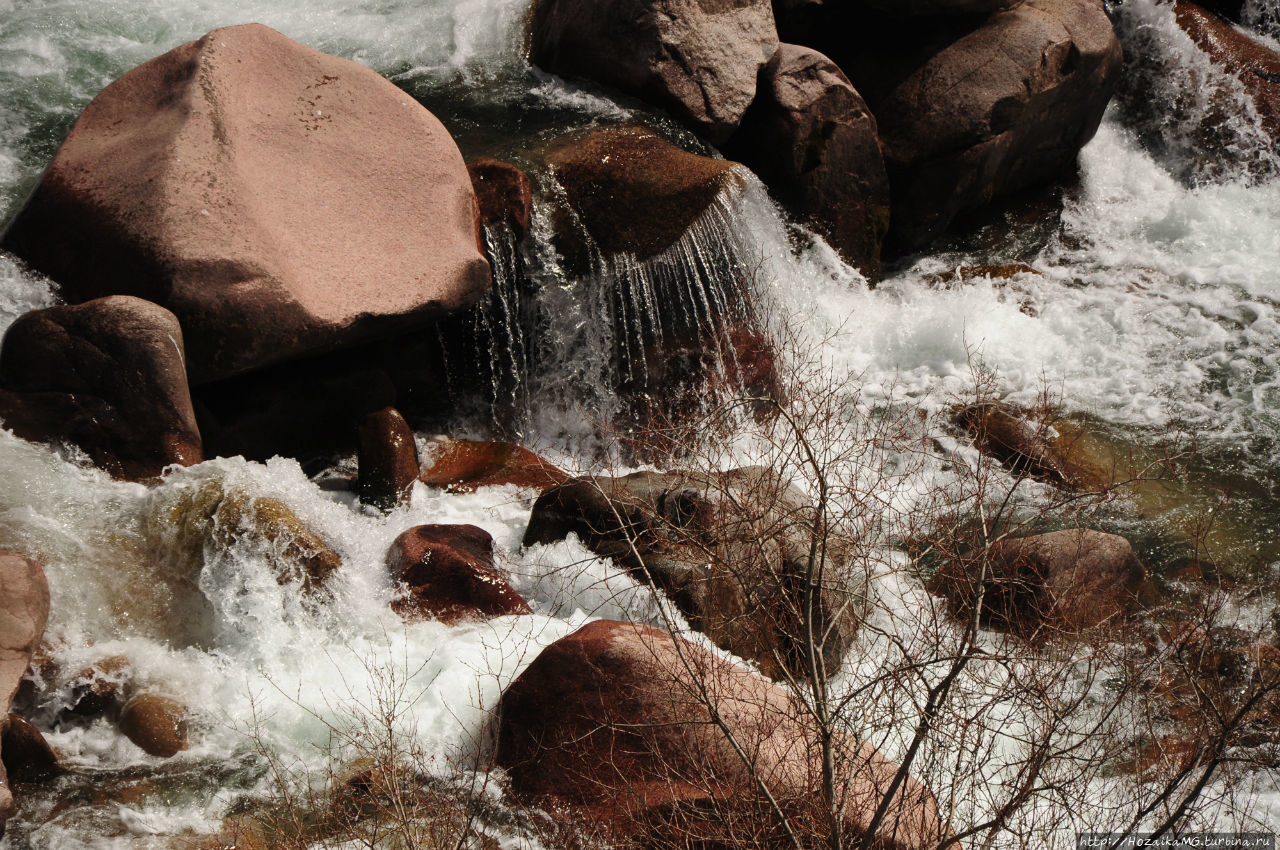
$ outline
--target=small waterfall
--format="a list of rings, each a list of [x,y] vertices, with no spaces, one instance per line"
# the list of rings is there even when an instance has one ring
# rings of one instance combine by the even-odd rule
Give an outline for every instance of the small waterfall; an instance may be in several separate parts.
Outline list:
[[[480,302],[461,316],[442,322],[437,326],[450,394],[462,414],[472,416],[478,427],[489,428],[504,436],[519,436],[530,407],[529,382],[533,367],[532,334],[536,331],[531,315],[530,285],[518,238],[508,224],[501,222],[483,227],[484,246],[493,272],[493,284]]]
[[[743,219],[750,204],[769,204],[762,188],[745,180],[733,180],[674,244],[655,256],[639,259],[630,253],[605,256],[588,240],[586,267],[576,275],[556,248],[554,209],[563,210],[563,198],[542,197],[531,233],[519,244],[505,224],[485,229],[486,245],[494,272],[494,285],[479,305],[459,318],[440,323],[437,330],[453,407],[467,419],[468,427],[512,437],[556,433],[562,438],[573,431],[593,440],[598,432],[678,419],[704,409],[711,401],[736,392],[755,397],[774,393],[772,348],[761,320],[765,252]]]
[[[1126,55],[1125,77],[1116,99],[1127,120],[1147,147],[1171,174],[1189,185],[1236,180],[1248,182],[1270,179],[1280,173],[1280,149],[1261,124],[1254,104],[1239,80],[1215,64],[1176,23],[1172,6],[1151,0],[1128,0],[1113,7],[1113,21]],[[1254,2],[1250,8],[1275,15],[1273,2]]]

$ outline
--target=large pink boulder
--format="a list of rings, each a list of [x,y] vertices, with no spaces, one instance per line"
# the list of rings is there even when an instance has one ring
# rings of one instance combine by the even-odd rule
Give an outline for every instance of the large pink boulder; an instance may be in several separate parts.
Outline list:
[[[366,67],[307,48],[260,24],[218,29],[136,68],[103,90],[79,117],[35,192],[0,243],[55,280],[68,299],[80,301],[108,294],[133,294],[162,304],[177,315],[185,332],[192,383],[217,379],[309,352],[338,348],[439,317],[475,303],[488,287],[490,272],[478,242],[477,202],[462,156],[443,124],[398,88]]]
[[[761,840],[780,826],[759,785],[763,784],[812,847],[826,845],[808,829],[822,822],[820,744],[809,714],[791,692],[670,634],[650,627],[613,621],[595,621],[549,646],[508,689],[501,700],[497,761],[509,774],[513,791],[531,802],[570,806],[639,846],[753,847],[792,846]],[[849,837],[864,835],[898,768],[871,746],[835,729],[834,740],[844,830]],[[934,797],[925,786],[907,776],[880,823],[874,846],[891,850],[937,847],[944,833]]]

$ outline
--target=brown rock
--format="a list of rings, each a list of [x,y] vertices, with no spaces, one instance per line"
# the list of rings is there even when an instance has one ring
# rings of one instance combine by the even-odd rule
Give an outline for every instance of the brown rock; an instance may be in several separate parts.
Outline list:
[[[41,782],[62,772],[58,758],[39,730],[20,715],[10,712],[0,743],[0,752],[9,780],[15,782]]]
[[[1077,470],[1056,443],[1048,423],[1036,421],[1031,415],[1003,402],[979,402],[955,410],[955,421],[973,436],[978,448],[1004,465],[1011,471],[1069,489],[1078,489],[1086,486],[1090,480]]]
[[[735,163],[687,153],[644,128],[626,127],[598,130],[561,140],[550,152],[549,161],[570,202],[599,250],[606,255],[629,253],[641,260],[659,253],[675,243],[714,200],[734,176]]]
[[[874,116],[840,69],[824,55],[808,48],[783,43],[762,71],[757,97],[726,151],[756,172],[780,201],[799,217],[810,222],[848,262],[874,281],[879,277],[881,244],[889,226],[890,192]]]
[[[400,504],[407,503],[420,470],[415,439],[411,429],[398,411],[389,407],[368,416],[359,428],[358,476],[360,499],[363,503],[388,511]]]
[[[452,492],[471,492],[482,486],[512,485],[542,491],[569,478],[568,474],[529,450],[511,443],[461,440],[448,439],[421,472],[420,479],[429,486],[446,489]]]
[[[6,715],[32,657],[42,638],[49,611],[49,590],[42,567],[35,560],[10,552],[0,551],[0,699]],[[0,829],[17,808],[4,770],[0,765]]]
[[[102,715],[118,717],[125,701],[125,687],[131,677],[131,660],[126,656],[118,655],[103,659],[78,672],[67,684],[69,695],[68,706],[65,711],[59,713],[60,721],[67,714],[90,719]]]
[[[83,300],[110,294],[135,294],[169,307],[183,324],[192,383],[209,381],[310,352],[338,348],[436,318],[473,304],[489,286],[490,272],[477,240],[477,203],[462,157],[442,124],[407,95],[367,67],[309,49],[262,25],[222,28],[138,67],[107,87],[81,114],[31,199],[0,240],[0,244],[57,281],[68,299]]]
[[[167,759],[188,747],[187,710],[185,705],[171,698],[145,692],[134,697],[124,706],[119,725],[120,731],[134,743],[150,755]]]
[[[1253,102],[1262,126],[1274,140],[1280,141],[1280,55],[1260,42],[1246,35],[1214,15],[1185,0],[1178,0],[1174,4],[1175,17],[1178,24],[1214,62],[1238,79]]]
[[[1030,0],[968,27],[957,24],[929,31],[901,25],[875,29],[834,56],[875,112],[892,192],[891,240],[903,249],[918,249],[945,231],[956,216],[982,208],[993,200],[1048,182],[1073,166],[1079,149],[1094,135],[1119,76],[1123,53],[1107,16],[1098,0]]]
[[[531,610],[523,598],[510,587],[504,574],[494,566],[492,537],[482,529],[471,525],[421,525],[404,532],[394,541],[387,554],[387,563],[394,581],[408,585],[409,595],[393,604],[393,608],[404,617],[434,616],[446,624],[467,617],[487,618],[513,614],[530,614]]]
[[[810,552],[817,520],[813,506],[781,477],[758,466],[714,474],[640,472],[618,478],[581,477],[547,491],[535,502],[523,541],[525,545],[558,541],[572,532],[595,553],[611,559],[664,591],[697,628],[722,647],[756,662],[771,676],[780,677],[785,670],[798,677],[806,677],[804,599]],[[860,604],[847,583],[848,576],[836,574],[841,543],[833,534],[824,540],[828,554],[814,600],[813,628],[825,637],[818,649],[828,672],[836,671],[857,630]]]
[[[760,842],[760,833],[735,834],[734,825],[744,823],[769,835],[780,826],[763,800],[756,776],[798,824],[814,812],[820,771],[816,731],[803,720],[808,716],[790,692],[667,633],[643,626],[598,620],[549,646],[502,696],[497,760],[508,771],[514,792],[528,800],[580,807],[612,827],[619,838],[637,837],[642,846],[682,846],[689,834],[716,838],[695,846],[720,847],[775,846]],[[840,765],[848,765],[850,785],[843,816],[846,830],[861,836],[897,768],[870,746],[837,731],[835,740]],[[943,834],[935,800],[928,790],[910,777],[878,833],[886,850],[935,846]],[[749,765],[735,752],[730,736],[750,759]],[[807,834],[806,847],[824,843]]]
[[[717,145],[729,138],[755,94],[757,72],[775,50],[778,41],[769,0],[540,0],[535,4],[531,26],[530,59],[538,66],[558,75],[584,77],[609,85],[670,111],[673,115]]]
[[[58,306],[29,312],[17,320],[6,333],[0,353],[0,419],[19,436],[37,441],[74,443],[84,449],[97,464],[118,477],[134,480],[158,476],[168,464],[189,465],[203,460],[202,445],[187,384],[182,330],[175,316],[164,308],[134,297],[113,296],[73,306]]]
[[[931,589],[945,596],[958,616],[970,617],[978,592],[982,591],[983,624],[1027,637],[1045,638],[1056,634],[1078,635],[1096,628],[1118,626],[1135,608],[1147,573],[1127,540],[1120,536],[1086,529],[1071,529],[1022,538],[1001,540],[992,545],[984,558],[977,553],[965,561],[946,564],[932,580]]]
[[[532,190],[529,178],[522,170],[511,164],[492,158],[480,158],[469,163],[467,167],[478,198],[481,222],[488,227],[504,222],[513,232],[517,241],[522,240],[528,231],[532,215]]]

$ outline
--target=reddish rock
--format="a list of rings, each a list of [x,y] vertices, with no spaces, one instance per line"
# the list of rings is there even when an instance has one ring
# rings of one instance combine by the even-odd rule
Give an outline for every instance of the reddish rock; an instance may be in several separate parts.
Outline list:
[[[734,834],[735,824],[770,832],[778,827],[756,782],[758,776],[781,806],[801,823],[815,812],[821,770],[816,732],[805,720],[809,715],[790,692],[679,638],[646,626],[597,620],[549,646],[507,690],[501,701],[497,762],[508,771],[514,793],[538,804],[571,805],[610,826],[621,840],[639,836],[642,846],[682,846],[689,835],[716,836],[716,842],[696,846],[758,846],[759,833]],[[836,732],[839,763],[852,765],[843,817],[850,835],[862,835],[897,768],[868,744]],[[930,790],[909,777],[881,826],[879,847],[899,849],[936,846],[944,831]],[[729,734],[751,763],[736,753]],[[729,733],[712,721],[711,708]]]
[[[63,772],[57,756],[38,729],[20,715],[10,713],[0,741],[0,755],[9,780],[13,782],[41,782]]]
[[[78,444],[98,465],[118,477],[134,480],[156,477],[169,464],[189,465],[203,461],[202,444],[187,383],[182,330],[175,316],[164,308],[138,298],[116,295],[73,306],[58,306],[25,313],[9,329],[0,348],[0,419],[19,436],[34,441]]]
[[[567,480],[570,476],[533,452],[515,444],[502,442],[455,440],[451,439],[446,441],[421,472],[420,479],[429,486],[447,489],[453,492],[471,492],[482,486],[512,485],[542,490]]]
[[[869,28],[832,54],[870,105],[877,121],[892,193],[890,240],[902,249],[917,249],[943,233],[957,216],[980,209],[994,200],[1052,181],[1074,166],[1079,149],[1094,136],[1119,77],[1123,54],[1107,16],[1098,0],[1030,0],[973,24],[952,23],[934,28],[900,24]]]
[[[707,209],[734,176],[735,163],[685,152],[644,128],[625,127],[600,130],[572,136],[555,144],[548,157],[556,177],[596,246],[605,255],[628,253],[644,260],[672,246]]]
[[[36,561],[15,553],[0,551],[0,702],[6,715],[33,655],[42,638],[49,611],[49,588],[42,568]],[[17,809],[2,765],[0,765],[0,833],[4,823]]]
[[[192,383],[202,383],[315,351],[330,350],[419,325],[475,303],[490,284],[489,269],[479,244],[475,193],[458,148],[439,121],[393,84],[366,67],[309,49],[259,24],[220,29],[140,66],[107,87],[80,115],[30,200],[0,241],[8,249],[57,281],[68,299],[83,300],[111,294],[135,294],[171,309],[184,329]]]
[[[775,51],[778,41],[769,0],[542,0],[534,5],[529,54],[533,63],[555,74],[589,78],[645,100],[667,110],[716,145],[728,139],[755,95],[757,72]]]
[[[1136,607],[1147,573],[1127,540],[1120,536],[1086,529],[1071,529],[1026,537],[999,541],[991,546],[985,558],[975,555],[963,561],[946,564],[933,579],[930,589],[946,597],[958,617],[970,617],[978,592],[982,591],[982,621],[984,625],[1028,637],[1046,638],[1055,634],[1078,635],[1096,628],[1120,626]]]
[[[526,546],[557,541],[573,533],[594,553],[612,558],[642,581],[650,581],[666,593],[689,619],[689,624],[739,656],[757,661],[767,674],[780,678],[785,670],[800,678],[806,677],[804,595],[816,519],[813,504],[777,474],[756,466],[709,475],[689,472],[640,472],[620,477],[580,477],[545,492],[535,503],[523,541]],[[861,603],[849,589],[850,577],[842,573],[841,540],[833,534],[823,539],[828,560],[820,568],[824,578],[815,595],[811,626],[824,637],[819,652],[828,672],[836,671],[858,628]]]
[[[445,623],[452,623],[467,617],[487,618],[513,614],[533,613],[524,599],[510,587],[503,572],[495,567],[492,538],[485,530],[471,525],[421,525],[404,532],[394,541],[387,554],[387,563],[394,581],[408,585],[408,597],[393,603],[393,608],[404,617],[434,617]]]
[[[358,474],[360,501],[386,511],[409,501],[413,485],[421,471],[413,432],[401,414],[393,408],[389,407],[369,415],[359,428]]]
[[[1237,78],[1254,103],[1261,124],[1274,140],[1280,141],[1280,54],[1238,30],[1216,16],[1185,0],[1178,0],[1174,4],[1175,17],[1179,27],[1218,65]]]
[[[483,158],[472,161],[467,167],[478,198],[481,222],[487,226],[505,223],[513,232],[517,241],[522,240],[528,231],[532,215],[532,190],[529,178],[522,170],[511,164],[492,158]]]
[[[175,755],[188,747],[188,715],[186,706],[174,699],[144,692],[130,699],[123,709],[119,724],[120,731],[134,743],[150,755],[165,758]]]
[[[829,58],[809,48],[783,43],[762,71],[756,99],[725,152],[749,166],[794,214],[813,225],[843,257],[873,281],[879,278],[881,245],[889,226],[890,189],[873,114],[842,72]]]

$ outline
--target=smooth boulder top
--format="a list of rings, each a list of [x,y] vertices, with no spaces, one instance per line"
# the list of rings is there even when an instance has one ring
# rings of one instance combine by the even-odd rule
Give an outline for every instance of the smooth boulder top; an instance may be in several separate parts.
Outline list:
[[[876,114],[893,196],[891,239],[904,249],[920,248],[941,234],[958,214],[982,208],[992,200],[1053,179],[1074,163],[1079,150],[1095,134],[1122,69],[1122,51],[1107,15],[1096,0],[1028,0],[1015,8],[993,15],[973,29],[952,28],[918,40],[902,30],[883,45],[836,57]]]
[[[313,351],[334,349],[425,322],[475,303],[492,279],[479,243],[477,201],[461,154],[442,124],[409,96],[368,68],[308,48],[260,24],[215,30],[130,71],[101,92],[79,117],[34,194],[0,243],[60,284],[64,297],[78,301],[109,294],[133,294],[164,305],[177,315],[186,334],[192,383],[217,379]]]
[[[665,109],[713,143],[723,143],[735,129],[755,95],[757,73],[777,47],[778,40],[770,0],[539,0],[534,7],[531,26],[530,61],[555,74],[587,78],[616,88]]]

